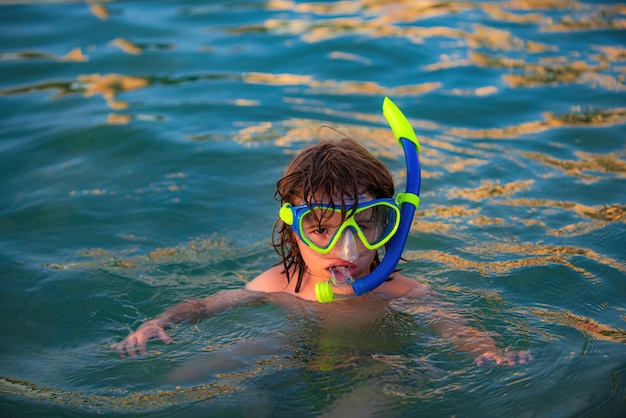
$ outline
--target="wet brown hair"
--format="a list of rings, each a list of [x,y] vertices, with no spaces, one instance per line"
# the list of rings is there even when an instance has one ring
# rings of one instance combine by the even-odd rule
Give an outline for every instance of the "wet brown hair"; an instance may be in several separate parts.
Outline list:
[[[337,140],[321,140],[318,144],[307,147],[298,154],[288,166],[283,177],[278,180],[275,198],[280,201],[281,206],[286,203],[293,205],[307,204],[309,206],[321,203],[341,206],[344,219],[350,215],[346,210],[346,201],[353,205],[352,210],[357,209],[359,196],[365,194],[375,199],[394,197],[394,187],[392,175],[388,168],[366,149],[347,136]],[[306,270],[306,265],[300,253],[292,228],[279,219],[275,224],[272,235],[272,244],[281,257],[288,283],[292,280],[291,271],[298,276],[295,291],[299,292],[303,277]],[[377,253],[372,268],[376,267],[380,261]],[[340,202],[333,202],[338,197],[342,198]]]

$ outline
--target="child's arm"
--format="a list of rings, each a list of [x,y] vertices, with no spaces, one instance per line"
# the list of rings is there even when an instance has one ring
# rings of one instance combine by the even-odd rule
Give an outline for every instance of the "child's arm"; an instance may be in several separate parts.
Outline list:
[[[497,348],[496,342],[488,333],[465,324],[464,319],[447,316],[447,317],[435,322],[434,328],[453,344],[457,350],[469,352],[475,358],[474,362],[479,366],[485,364],[492,363],[511,366],[517,363],[522,364],[533,359],[529,351],[503,351]]]
[[[242,289],[224,290],[205,298],[194,299],[182,302],[168,309],[160,315],[144,323],[135,331],[131,333],[122,341],[113,347],[123,358],[127,353],[132,357],[136,356],[138,351],[143,354],[147,353],[146,343],[153,338],[158,338],[165,343],[169,343],[173,340],[166,334],[165,329],[182,322],[196,322],[213,314],[229,308],[254,302],[260,299],[261,294]]]
[[[495,340],[487,333],[467,324],[467,320],[459,314],[455,312],[453,308],[447,306],[433,290],[428,287],[417,287],[407,294],[411,298],[420,298],[424,303],[421,308],[431,312],[430,323],[433,329],[453,344],[457,350],[469,352],[475,358],[474,362],[478,365],[493,363],[500,365],[512,365],[534,360],[529,351],[503,351],[497,348]]]

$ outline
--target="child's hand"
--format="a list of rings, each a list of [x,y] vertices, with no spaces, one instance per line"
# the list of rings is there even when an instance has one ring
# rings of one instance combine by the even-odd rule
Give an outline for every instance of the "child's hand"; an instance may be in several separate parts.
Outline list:
[[[512,366],[516,364],[523,364],[534,359],[529,350],[519,351],[507,351],[503,352],[499,350],[495,351],[486,352],[477,357],[474,362],[479,366],[481,366],[493,363],[500,366]]]
[[[122,341],[113,347],[120,355],[122,357],[126,357],[126,352],[132,357],[136,357],[138,349],[141,354],[147,354],[146,343],[152,338],[158,338],[165,343],[171,343],[172,339],[166,334],[163,328],[154,321],[148,321],[140,326],[137,330],[129,335]]]

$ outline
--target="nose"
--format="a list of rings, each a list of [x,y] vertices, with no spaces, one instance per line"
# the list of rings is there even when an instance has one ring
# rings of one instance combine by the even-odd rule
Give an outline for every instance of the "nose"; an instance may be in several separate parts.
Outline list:
[[[334,253],[335,255],[345,261],[353,262],[358,259],[359,255],[358,245],[357,241],[357,237],[354,232],[352,227],[347,227],[342,233],[340,239],[335,246]]]

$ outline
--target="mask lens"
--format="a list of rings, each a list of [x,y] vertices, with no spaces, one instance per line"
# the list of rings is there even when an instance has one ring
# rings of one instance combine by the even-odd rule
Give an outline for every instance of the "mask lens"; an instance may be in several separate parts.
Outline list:
[[[386,240],[393,233],[397,220],[397,213],[395,209],[387,205],[381,203],[364,209],[358,212],[355,216],[355,220],[369,245],[375,247],[380,243]]]
[[[332,241],[339,229],[341,225],[342,218],[340,210],[332,208],[313,208],[302,215],[300,229],[303,236],[315,246],[321,249],[326,249]]]

